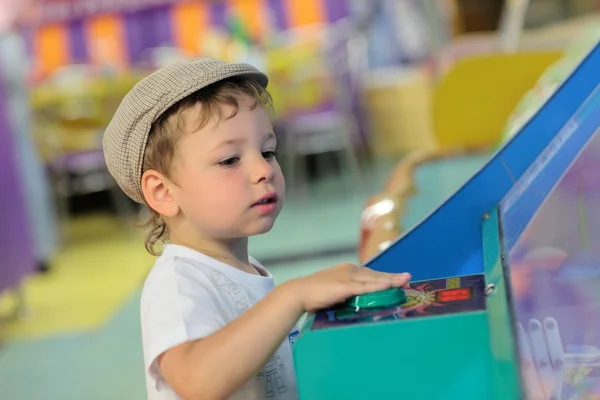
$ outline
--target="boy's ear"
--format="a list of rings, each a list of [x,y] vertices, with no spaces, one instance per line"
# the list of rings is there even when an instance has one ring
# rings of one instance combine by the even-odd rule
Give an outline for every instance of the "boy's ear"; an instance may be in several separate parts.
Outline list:
[[[159,172],[154,170],[148,170],[142,175],[141,184],[144,197],[149,206],[161,215],[168,217],[175,217],[179,211],[179,207],[170,191],[171,183],[168,178]]]

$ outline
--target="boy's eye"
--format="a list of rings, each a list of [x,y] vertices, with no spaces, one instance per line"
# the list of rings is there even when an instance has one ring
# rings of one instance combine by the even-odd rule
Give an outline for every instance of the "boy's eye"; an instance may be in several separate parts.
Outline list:
[[[275,151],[267,151],[262,153],[263,157],[267,160],[271,160],[275,158],[276,156],[277,155]]]
[[[229,167],[233,166],[239,162],[239,157],[234,157],[227,159],[220,162],[219,161],[219,165],[227,167]]]

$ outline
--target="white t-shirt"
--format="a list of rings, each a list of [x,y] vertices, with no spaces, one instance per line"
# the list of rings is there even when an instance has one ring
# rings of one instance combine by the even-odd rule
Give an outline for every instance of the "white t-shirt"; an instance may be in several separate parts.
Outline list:
[[[272,275],[254,259],[249,260],[263,276],[249,274],[191,249],[176,245],[167,245],[148,276],[144,285],[141,302],[141,320],[148,400],[180,400],[179,396],[166,383],[157,364],[157,358],[167,350],[185,342],[204,338],[225,326],[243,313],[274,288]],[[294,327],[289,336],[260,372],[245,384],[231,399],[256,400],[260,399],[293,400],[298,399],[291,349],[291,345],[298,332]]]

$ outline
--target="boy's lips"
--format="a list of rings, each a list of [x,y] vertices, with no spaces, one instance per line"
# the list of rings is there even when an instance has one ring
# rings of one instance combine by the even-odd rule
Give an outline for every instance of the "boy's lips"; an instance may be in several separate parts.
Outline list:
[[[258,211],[262,214],[267,214],[272,212],[276,210],[278,198],[277,194],[274,192],[268,194],[264,196],[256,202],[251,206],[252,209],[256,209]]]

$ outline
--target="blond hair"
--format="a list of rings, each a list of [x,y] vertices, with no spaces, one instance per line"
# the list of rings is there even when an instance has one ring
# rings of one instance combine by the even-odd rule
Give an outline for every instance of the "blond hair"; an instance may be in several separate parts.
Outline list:
[[[204,88],[179,101],[162,114],[152,126],[144,155],[142,174],[149,170],[155,170],[172,180],[173,164],[176,158],[178,140],[183,132],[201,130],[216,114],[220,118],[230,119],[234,117],[239,109],[238,99],[241,94],[250,97],[254,102],[250,109],[254,109],[259,105],[272,110],[272,99],[267,90],[254,80],[241,76],[237,76],[220,81]],[[156,248],[169,240],[168,227],[160,214],[154,210],[146,203],[149,213],[148,219],[143,225],[147,230],[145,241],[145,248],[151,255],[160,255],[161,251]],[[193,130],[186,129],[190,121],[189,115],[191,110],[195,111],[195,124]],[[224,105],[233,107],[232,113],[226,116],[222,115]]]

